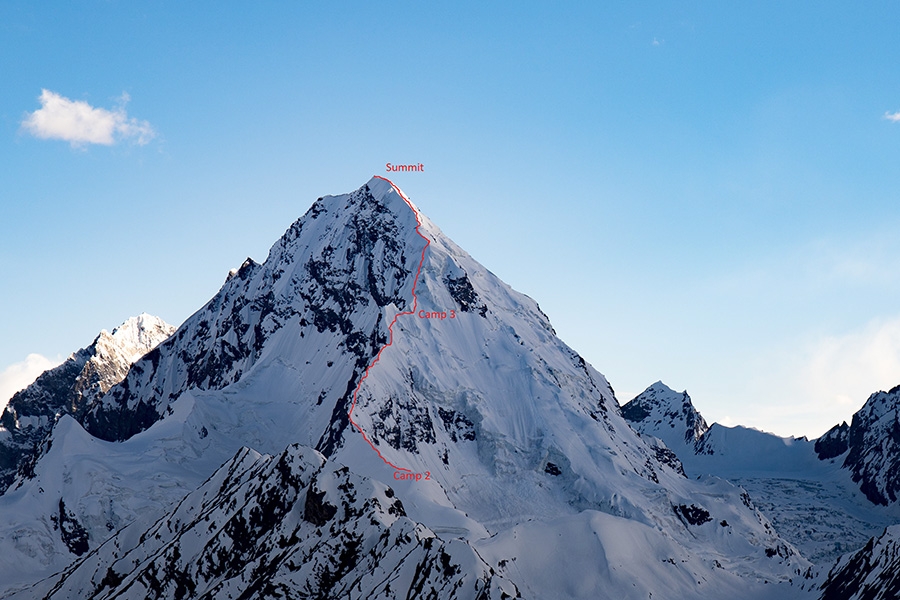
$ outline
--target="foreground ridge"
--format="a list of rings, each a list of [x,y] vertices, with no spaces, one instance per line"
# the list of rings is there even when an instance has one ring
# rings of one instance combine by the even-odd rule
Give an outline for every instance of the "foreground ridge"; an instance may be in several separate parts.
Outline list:
[[[393,328],[400,316],[416,314],[418,300],[416,289],[426,251],[430,245],[430,240],[420,233],[421,221],[419,214],[407,196],[391,180],[374,174],[374,177],[386,181],[403,199],[412,211],[416,219],[415,231],[425,242],[415,277],[413,283],[411,293],[413,300],[412,309],[408,311],[398,312],[388,326],[388,339],[386,344],[382,346],[373,360],[366,369],[354,391],[353,398],[348,414],[348,419],[353,426],[384,463],[396,470],[412,473],[411,469],[396,465],[383,456],[366,434],[362,427],[353,420],[352,414],[356,406],[358,393],[363,383],[368,376],[370,371],[379,360],[385,349],[393,344]]]

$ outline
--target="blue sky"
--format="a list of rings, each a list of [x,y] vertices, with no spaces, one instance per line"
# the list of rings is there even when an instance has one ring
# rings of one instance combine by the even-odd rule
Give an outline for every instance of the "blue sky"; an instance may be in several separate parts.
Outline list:
[[[608,377],[623,403],[658,379],[689,393],[708,420],[814,437],[858,410],[870,392],[900,384],[900,169],[900,123],[888,117],[900,110],[900,44],[896,43],[900,10],[890,3],[752,3],[746,7],[718,2],[510,3],[337,2],[333,3],[127,2],[9,2],[0,5],[0,194],[0,249],[3,289],[0,299],[0,387],[45,358],[57,361],[130,316],[146,310],[177,325],[203,304],[247,255],[263,260],[269,247],[316,197],[355,190],[388,163],[424,163],[424,173],[397,174],[392,178],[443,231],[509,284],[537,299],[563,338]],[[108,128],[73,132],[34,115],[44,106],[84,113]]]

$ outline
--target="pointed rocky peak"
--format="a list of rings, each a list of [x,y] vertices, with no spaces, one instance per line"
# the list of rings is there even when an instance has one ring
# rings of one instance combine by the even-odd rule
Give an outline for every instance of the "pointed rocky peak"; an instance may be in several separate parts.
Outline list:
[[[676,392],[659,380],[621,408],[622,415],[638,432],[648,434],[663,440],[670,448],[677,449],[686,444],[694,445],[708,429],[708,425],[693,405],[690,397],[686,391]]]
[[[819,438],[815,440],[814,446],[816,453],[820,460],[826,460],[834,458],[843,454],[849,449],[849,436],[850,426],[845,422],[833,427]]]
[[[244,444],[274,452],[282,442],[301,440],[329,457],[345,452],[408,468],[455,473],[455,465],[476,464],[487,473],[526,469],[540,483],[550,475],[563,487],[589,472],[599,487],[607,485],[601,471],[622,468],[648,481],[672,470],[652,450],[632,441],[632,432],[619,417],[608,381],[555,336],[547,318],[532,299],[511,289],[440,232],[393,184],[377,177],[350,194],[322,197],[273,245],[265,262],[245,278],[233,276],[205,306],[191,316],[165,344],[137,363],[128,376],[87,413],[82,421],[86,430],[100,439],[123,441],[163,419],[185,393],[193,399],[202,390],[204,403],[217,401],[210,393],[230,389],[251,404],[260,398],[280,407],[276,423],[254,405],[246,411],[263,419],[258,429],[270,432],[266,440],[244,439]],[[573,446],[570,418],[592,422],[577,443],[615,448],[604,466],[580,458],[590,453],[570,450],[580,461],[571,465],[556,455]],[[203,424],[209,430],[226,426],[215,421]],[[496,510],[492,501],[484,501],[485,510]]]
[[[298,259],[317,249],[348,250],[355,256],[361,253],[394,251],[400,248],[403,242],[421,240],[415,230],[420,223],[419,212],[412,202],[388,181],[376,176],[359,189],[348,194],[323,196],[317,199],[304,215],[292,224],[279,241],[272,247],[264,264],[270,270],[284,270]]]
[[[114,363],[123,367],[126,373],[129,366],[146,354],[174,333],[176,328],[158,317],[143,313],[135,317],[131,317],[110,333],[103,329],[93,343],[94,356],[91,360],[96,363]],[[119,377],[111,376],[102,378],[101,385],[103,392],[123,378],[124,372]]]
[[[872,394],[861,409],[854,414],[849,428],[845,423],[832,429],[816,441],[816,450],[821,460],[833,458],[847,452],[842,466],[851,472],[853,481],[859,485],[860,489],[872,503],[880,505],[895,504],[900,498],[900,385],[886,392],[880,391]]]
[[[41,374],[33,384],[13,396],[0,417],[0,490],[9,485],[18,470],[32,463],[40,442],[60,416],[67,414],[78,414],[126,376],[132,364],[171,335],[175,328],[157,317],[143,313],[126,321],[110,333],[103,329],[91,345],[74,353],[62,364]]]

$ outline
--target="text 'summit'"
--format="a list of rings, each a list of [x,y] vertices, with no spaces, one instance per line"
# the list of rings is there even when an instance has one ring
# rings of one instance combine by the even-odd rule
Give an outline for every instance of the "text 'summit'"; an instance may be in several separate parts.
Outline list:
[[[414,164],[406,165],[396,165],[389,162],[386,165],[386,172],[424,172],[424,167],[423,163]]]

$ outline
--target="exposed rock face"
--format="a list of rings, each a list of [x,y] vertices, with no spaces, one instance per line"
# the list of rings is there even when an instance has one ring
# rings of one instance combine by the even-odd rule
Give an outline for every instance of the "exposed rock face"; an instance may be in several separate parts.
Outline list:
[[[835,426],[815,441],[815,450],[818,457],[822,460],[827,460],[844,454],[849,448],[849,435],[850,427],[845,421],[841,424]]]
[[[141,600],[163,598],[271,598],[495,599],[520,597],[515,585],[496,574],[466,542],[441,540],[426,527],[410,520],[392,488],[351,473],[348,468],[329,464],[321,454],[295,444],[278,456],[262,456],[245,448],[155,524],[140,521],[124,529],[69,570],[11,598],[109,598]],[[129,547],[129,539],[140,536],[139,544]]]
[[[622,415],[637,431],[651,435],[664,441],[669,448],[679,452],[684,445],[694,448],[708,428],[706,421],[694,407],[690,397],[686,391],[680,393],[676,392],[661,382],[656,382],[639,395],[623,406],[621,410]]]
[[[30,386],[14,395],[0,416],[0,490],[7,488],[20,469],[26,477],[31,469],[40,444],[55,422],[64,414],[79,416],[94,402],[114,385],[122,381],[133,363],[171,335],[175,329],[157,317],[143,314],[128,320],[110,333],[103,329],[91,345],[74,353],[61,365],[45,372]]]
[[[900,597],[900,525],[888,527],[880,536],[871,539],[861,550],[844,555],[829,572],[825,581],[821,586],[820,600],[893,600]]]
[[[871,395],[861,409],[855,413],[849,426],[845,423],[834,427],[816,441],[815,450],[821,460],[832,459],[846,453],[842,466],[849,470],[853,480],[872,503],[885,506],[896,502],[900,496],[900,419],[900,385],[886,392],[880,391]]]
[[[260,359],[270,339],[285,327],[307,345],[337,350],[324,365],[300,364],[318,374],[330,361],[347,386],[353,385],[381,346],[387,341],[382,311],[387,306],[406,311],[412,298],[409,292],[424,243],[414,230],[415,217],[398,196],[375,195],[368,185],[344,197],[321,198],[276,242],[262,266],[249,259],[229,276],[219,293],[180,327],[176,336],[139,362],[125,380],[86,414],[82,422],[88,431],[101,439],[122,441],[147,428],[165,415],[167,408],[188,389],[217,390],[239,382]],[[330,455],[348,424],[349,392],[343,387],[337,397],[321,389],[335,409],[330,429],[324,433],[319,447]]]
[[[847,442],[849,451],[843,465],[852,472],[853,480],[859,483],[861,491],[874,503],[885,505],[896,502],[900,493],[900,422],[898,422],[898,405],[900,405],[900,385],[887,392],[878,392],[870,396],[863,408],[854,415],[849,429]]]

